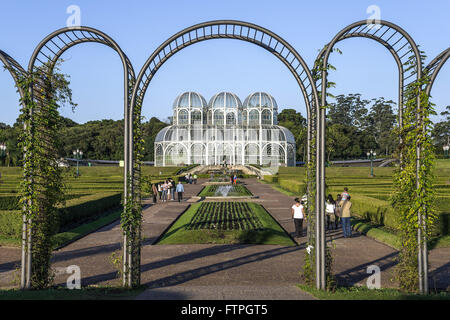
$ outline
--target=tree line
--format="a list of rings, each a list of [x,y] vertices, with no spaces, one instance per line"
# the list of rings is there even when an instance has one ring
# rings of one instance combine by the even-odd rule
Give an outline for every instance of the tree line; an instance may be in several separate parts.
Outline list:
[[[337,95],[327,111],[326,138],[326,151],[327,161],[366,158],[366,152],[373,149],[381,157],[395,156],[398,140],[395,129],[398,125],[397,115],[394,111],[395,103],[382,97],[369,100],[362,99],[361,94]],[[78,149],[83,150],[83,159],[119,160],[123,159],[123,120],[100,120],[79,124],[68,118],[61,117],[62,128],[61,133],[62,144],[59,151],[60,157],[73,157],[72,151]],[[289,108],[282,110],[278,116],[279,125],[286,127],[293,133],[296,141],[298,161],[306,161],[307,122],[300,112]],[[10,126],[0,122],[0,143],[5,143],[7,147],[7,155],[0,159],[2,165],[19,166],[23,151],[17,147],[19,134],[23,127],[21,123],[17,121],[14,125]],[[443,146],[448,143],[450,132],[450,106],[447,106],[445,111],[441,112],[439,122],[435,123],[432,133],[436,155],[443,156]],[[143,134],[145,138],[144,161],[154,161],[154,141],[157,134],[161,129],[169,125],[168,121],[162,121],[153,117],[148,121],[142,123]]]

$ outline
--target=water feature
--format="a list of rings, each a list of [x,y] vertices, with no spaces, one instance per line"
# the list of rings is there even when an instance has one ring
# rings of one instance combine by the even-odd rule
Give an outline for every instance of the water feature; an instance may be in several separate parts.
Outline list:
[[[229,192],[230,192],[233,187],[232,185],[221,185],[223,186],[218,186],[216,192],[215,191],[215,196],[218,196],[227,197]]]

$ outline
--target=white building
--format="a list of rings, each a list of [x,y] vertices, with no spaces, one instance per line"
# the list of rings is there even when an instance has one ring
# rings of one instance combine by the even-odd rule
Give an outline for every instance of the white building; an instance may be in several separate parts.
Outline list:
[[[208,104],[203,96],[195,92],[185,92],[177,97],[173,105],[173,123],[159,132],[155,139],[155,166],[173,166],[195,164],[213,165],[222,164],[256,164],[264,166],[295,166],[295,140],[293,134],[287,129],[277,125],[278,108],[275,99],[269,94],[262,92],[257,92],[248,96],[242,104],[240,99],[234,93],[222,92],[214,95]]]

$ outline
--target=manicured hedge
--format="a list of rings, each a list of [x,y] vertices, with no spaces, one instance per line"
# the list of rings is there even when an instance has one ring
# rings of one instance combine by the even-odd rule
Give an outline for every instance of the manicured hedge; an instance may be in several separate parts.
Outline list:
[[[352,213],[353,215],[362,219],[369,220],[374,224],[383,225],[392,229],[397,229],[397,224],[396,213],[388,201],[384,201],[379,199],[358,194],[353,194],[351,199],[352,205]],[[449,218],[450,214],[446,212],[438,213],[438,218],[432,231],[433,235],[449,235]]]
[[[304,185],[303,183],[296,180],[290,179],[284,179],[286,178],[279,177],[278,179],[278,183],[282,188],[290,191],[297,194],[302,195],[304,187]]]
[[[267,176],[263,176],[263,180],[268,182],[271,183],[276,183],[278,182],[278,178],[277,176],[269,175],[265,175]]]
[[[77,223],[112,208],[117,207],[121,204],[121,193],[102,193],[85,196],[77,199],[68,200],[65,207],[59,209],[60,213],[60,230],[62,230],[71,224]]]
[[[22,218],[20,210],[0,210],[0,237],[5,238],[14,238],[18,239],[21,237],[22,223]]]
[[[122,197],[121,193],[99,193],[66,201],[66,206],[59,209],[60,216],[59,227],[60,232],[68,229],[69,227],[87,220],[92,217],[98,215],[107,210],[120,206]],[[11,238],[20,238],[22,225],[22,216],[20,210],[2,210],[0,213],[0,237]]]
[[[21,196],[17,195],[0,195],[0,210],[21,210],[21,206],[20,201]],[[76,199],[87,195],[85,194],[69,194],[65,196],[66,200]]]

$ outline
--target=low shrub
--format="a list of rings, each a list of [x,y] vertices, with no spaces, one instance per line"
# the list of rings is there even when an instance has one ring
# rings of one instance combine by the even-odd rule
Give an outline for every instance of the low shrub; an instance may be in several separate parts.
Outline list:
[[[22,212],[19,210],[0,210],[0,237],[5,238],[14,238],[19,239],[21,235],[22,225]]]
[[[122,197],[121,193],[99,193],[97,194],[89,195],[66,201],[66,206],[59,209],[59,232],[65,231],[76,224],[79,224],[110,209],[120,206]],[[0,237],[13,238],[19,239],[21,237],[22,221],[22,215],[20,210],[0,210]]]
[[[287,179],[280,177],[278,179],[278,183],[282,188],[297,194],[302,195],[303,189],[304,189],[304,185],[302,182],[295,180],[291,179]]]
[[[270,183],[278,183],[278,176],[268,175],[264,176],[263,175],[263,180]]]

